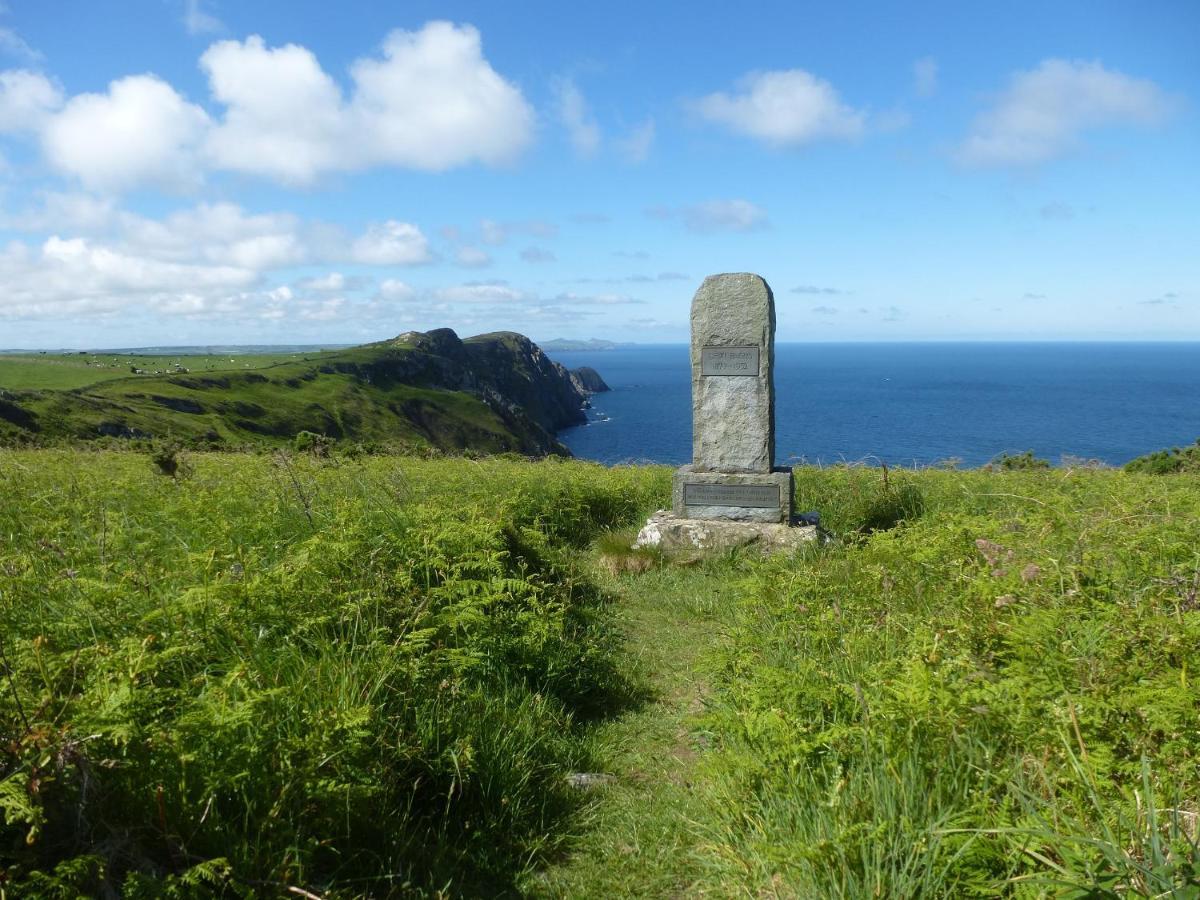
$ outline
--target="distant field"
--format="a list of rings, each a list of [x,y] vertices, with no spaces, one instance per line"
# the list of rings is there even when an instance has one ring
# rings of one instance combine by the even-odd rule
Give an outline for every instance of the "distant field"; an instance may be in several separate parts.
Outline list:
[[[168,374],[185,371],[193,372],[241,371],[268,367],[282,363],[314,358],[321,355],[320,351],[238,355],[138,355],[78,353],[45,353],[22,355],[0,355],[0,387],[12,390],[67,390],[84,387],[105,381],[136,376],[133,369],[140,369],[145,375]]]

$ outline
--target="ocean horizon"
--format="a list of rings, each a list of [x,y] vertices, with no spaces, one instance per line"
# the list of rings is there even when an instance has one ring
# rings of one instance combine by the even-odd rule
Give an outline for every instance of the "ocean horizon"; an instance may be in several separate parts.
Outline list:
[[[1193,443],[1200,435],[1200,342],[1050,341],[931,341],[923,342],[776,343],[776,463],[782,465],[864,462],[897,466],[921,466],[953,461],[966,466],[981,466],[1003,454],[1029,451],[1056,464],[1084,459],[1117,466],[1150,451]],[[679,465],[691,459],[690,367],[687,344],[656,344],[597,351],[552,351],[549,356],[569,367],[593,366],[613,390],[593,396],[587,424],[565,429],[558,436],[576,456],[605,463],[650,462]]]

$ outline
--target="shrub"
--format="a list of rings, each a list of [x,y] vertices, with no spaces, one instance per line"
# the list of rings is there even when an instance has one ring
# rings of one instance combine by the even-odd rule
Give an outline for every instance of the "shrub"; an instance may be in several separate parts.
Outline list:
[[[298,453],[308,453],[316,457],[326,457],[335,439],[311,431],[303,430],[296,434],[292,442],[294,451]]]
[[[1031,449],[1019,454],[1002,453],[991,465],[1004,471],[1049,469],[1051,464],[1047,460],[1035,457]]]
[[[1125,465],[1124,470],[1131,473],[1159,475],[1200,471],[1200,438],[1195,444],[1182,449],[1178,447],[1158,451],[1136,458]]]
[[[192,466],[180,443],[173,440],[163,442],[151,442],[148,446],[148,450],[151,460],[160,474],[173,478],[179,479],[189,477],[192,473]]]

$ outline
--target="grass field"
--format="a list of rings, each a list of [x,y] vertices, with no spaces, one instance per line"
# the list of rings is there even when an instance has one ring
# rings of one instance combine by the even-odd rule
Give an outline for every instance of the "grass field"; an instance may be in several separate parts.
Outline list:
[[[131,378],[145,379],[157,374],[234,372],[261,369],[284,363],[318,358],[321,354],[317,350],[303,353],[228,355],[196,355],[152,356],[98,353],[68,353],[0,354],[0,388],[11,390],[73,390],[112,380]],[[135,374],[133,369],[141,369],[143,374]]]
[[[1200,896],[1200,697],[1193,672],[1200,639],[1200,482],[1192,475],[1155,476],[1092,470],[883,472],[859,467],[797,470],[797,505],[819,510],[835,541],[787,558],[732,554],[685,567],[622,551],[642,515],[667,501],[670,473],[663,467],[605,467],[568,461],[361,459],[196,454],[170,479],[139,453],[0,451],[0,811],[0,892],[5,896],[297,896],[777,897]],[[582,791],[567,776],[591,772]]]

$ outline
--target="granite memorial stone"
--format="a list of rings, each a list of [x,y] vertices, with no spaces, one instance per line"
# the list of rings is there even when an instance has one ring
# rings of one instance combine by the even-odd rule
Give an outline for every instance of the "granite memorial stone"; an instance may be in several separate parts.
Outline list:
[[[708,276],[694,296],[691,309],[691,360],[693,428],[693,462],[675,471],[671,512],[658,511],[640,532],[634,547],[658,546],[668,553],[708,552],[738,546],[754,545],[766,552],[790,549],[817,538],[816,526],[792,527],[792,469],[774,466],[774,341],[775,319],[773,296],[768,284],[758,275],[743,273]]]
[[[693,298],[691,310],[691,351],[693,418],[693,463],[678,470],[674,478],[673,511],[679,517],[773,523],[790,521],[792,484],[791,470],[774,468],[774,340],[775,320],[773,296],[768,284],[758,275],[742,273],[708,276]]]

